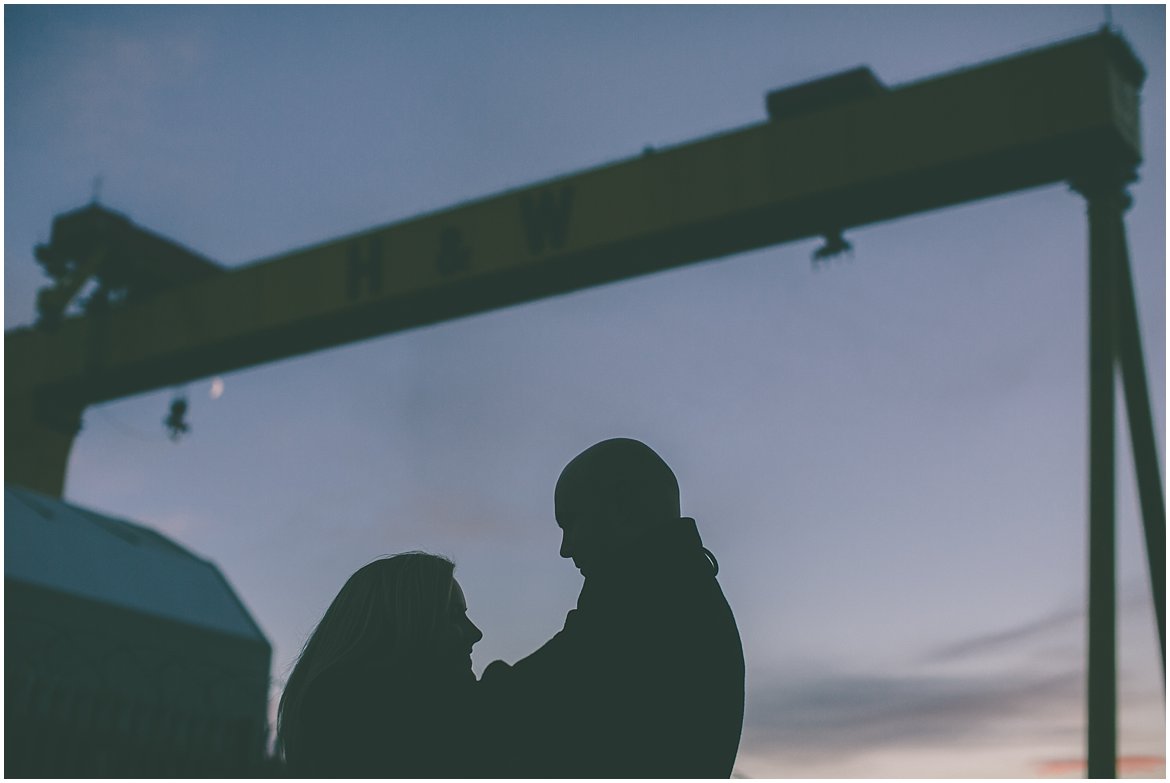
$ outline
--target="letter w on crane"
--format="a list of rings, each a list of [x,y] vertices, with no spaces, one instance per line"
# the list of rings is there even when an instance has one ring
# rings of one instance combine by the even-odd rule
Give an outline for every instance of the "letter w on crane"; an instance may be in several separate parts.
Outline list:
[[[562,186],[556,193],[550,188],[543,189],[537,194],[530,192],[520,195],[520,205],[529,251],[533,254],[540,254],[548,250],[560,250],[567,241],[569,219],[572,207],[573,191],[570,186]]]

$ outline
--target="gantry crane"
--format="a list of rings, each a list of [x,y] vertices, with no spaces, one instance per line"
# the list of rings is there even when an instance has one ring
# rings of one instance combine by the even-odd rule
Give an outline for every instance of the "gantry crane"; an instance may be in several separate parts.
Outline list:
[[[1087,199],[1090,240],[1088,773],[1092,777],[1113,777],[1116,757],[1114,372],[1121,368],[1165,675],[1164,503],[1124,229],[1127,189],[1142,159],[1138,107],[1145,69],[1122,38],[1107,31],[891,89],[865,68],[768,94],[766,122],[528,186],[227,271],[97,205],[57,218],[50,242],[37,253],[58,284],[41,295],[41,325],[6,332],[6,481],[54,495],[62,493],[67,458],[86,405],[357,340],[719,256],[808,237],[825,236],[818,259],[848,248],[842,232],[853,227],[1064,180]],[[82,316],[61,318],[70,299],[94,277],[99,283]]]

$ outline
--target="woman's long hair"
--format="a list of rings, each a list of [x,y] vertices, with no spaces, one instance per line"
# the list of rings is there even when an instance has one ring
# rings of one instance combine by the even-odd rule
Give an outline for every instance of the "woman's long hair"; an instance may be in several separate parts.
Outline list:
[[[432,651],[449,615],[453,584],[453,563],[445,558],[421,552],[410,552],[376,560],[361,568],[348,579],[307,641],[287,682],[278,707],[276,746],[277,757],[287,762],[294,761],[305,696],[312,685],[322,674],[346,662],[372,655],[384,659],[387,665],[408,664],[422,660]]]

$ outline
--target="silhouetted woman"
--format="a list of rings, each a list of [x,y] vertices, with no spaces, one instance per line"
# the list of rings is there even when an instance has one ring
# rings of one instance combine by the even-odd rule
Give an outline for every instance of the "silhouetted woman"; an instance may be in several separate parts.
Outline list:
[[[424,553],[408,553],[377,560],[361,568],[347,581],[308,640],[290,676],[279,705],[277,725],[277,753],[286,762],[289,775],[296,777],[465,777],[483,775],[481,754],[476,750],[475,720],[470,699],[475,680],[471,667],[471,648],[483,635],[467,616],[463,592],[453,576],[454,565],[444,558]]]

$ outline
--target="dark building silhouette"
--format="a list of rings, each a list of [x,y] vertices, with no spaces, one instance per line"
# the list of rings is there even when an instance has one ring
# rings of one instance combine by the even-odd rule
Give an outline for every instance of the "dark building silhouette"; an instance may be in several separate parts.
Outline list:
[[[216,566],[146,527],[115,519],[21,488],[5,486],[5,777],[64,777],[237,776],[262,773],[267,731],[266,708],[271,646]]]

